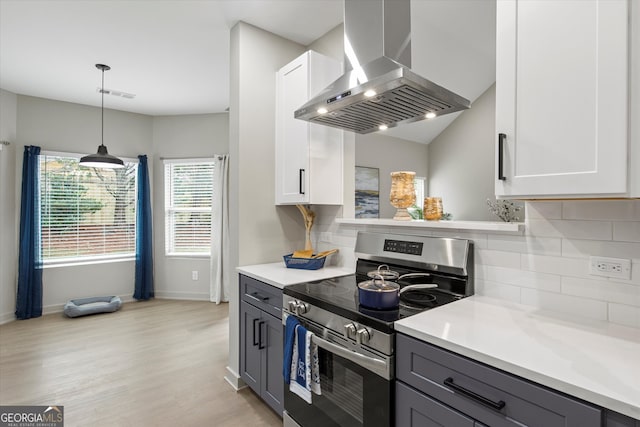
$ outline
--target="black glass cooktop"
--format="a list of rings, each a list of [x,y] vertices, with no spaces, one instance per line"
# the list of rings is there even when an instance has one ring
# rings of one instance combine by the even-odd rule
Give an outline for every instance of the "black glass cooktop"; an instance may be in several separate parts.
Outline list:
[[[359,304],[357,282],[369,280],[366,276],[356,275],[340,277],[287,286],[283,289],[284,294],[365,325],[389,333],[393,331],[393,322],[429,309],[460,299],[462,296],[454,294],[445,290],[431,289],[422,289],[418,291],[408,291],[402,293],[399,308],[386,310],[367,308]],[[437,283],[440,278],[430,278],[429,280],[421,279],[417,282],[409,283],[400,283],[401,287],[409,284],[424,283]]]

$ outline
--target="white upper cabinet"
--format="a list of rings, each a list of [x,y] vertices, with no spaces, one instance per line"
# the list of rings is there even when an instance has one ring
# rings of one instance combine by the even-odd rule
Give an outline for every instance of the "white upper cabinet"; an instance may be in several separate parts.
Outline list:
[[[629,21],[631,6],[627,0],[499,0],[497,4],[496,146],[496,195],[506,197],[626,197],[634,195],[635,187],[632,159],[640,145],[630,137],[630,66],[630,44],[638,49],[630,35]]]
[[[276,97],[275,177],[275,201],[276,205],[291,204],[343,204],[343,131],[303,121],[294,118],[294,111],[339,77],[342,71],[340,62],[312,51],[308,51],[277,72]]]

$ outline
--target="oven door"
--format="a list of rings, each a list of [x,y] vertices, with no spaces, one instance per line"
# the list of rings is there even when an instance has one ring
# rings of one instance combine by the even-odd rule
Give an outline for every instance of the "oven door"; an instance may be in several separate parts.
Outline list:
[[[307,403],[289,390],[285,384],[284,407],[289,416],[302,427],[356,427],[361,426],[374,427],[391,426],[393,418],[392,410],[393,394],[392,381],[384,378],[367,368],[367,357],[357,355],[353,357],[342,351],[335,351],[338,344],[328,343],[324,340],[317,340],[320,369],[321,395],[312,394],[312,404]],[[339,355],[338,352],[344,354],[355,362]],[[374,359],[369,359],[375,364],[381,362]]]

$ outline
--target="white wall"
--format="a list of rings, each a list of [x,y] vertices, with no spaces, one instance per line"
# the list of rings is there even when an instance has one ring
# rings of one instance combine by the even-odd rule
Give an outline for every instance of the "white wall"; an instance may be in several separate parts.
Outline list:
[[[211,157],[215,154],[227,154],[229,150],[229,122],[227,113],[182,116],[162,116],[153,118],[153,150],[154,172],[153,179],[154,185],[153,194],[154,240],[154,277],[156,297],[163,298],[209,300],[210,274],[210,257],[192,258],[165,256],[164,185],[164,171],[162,159],[181,158],[200,158]],[[192,281],[192,271],[198,271],[198,281]]]
[[[301,216],[294,206],[276,208],[274,204],[275,108],[275,74],[277,70],[304,52],[304,47],[240,21],[231,29],[231,65],[229,129],[230,143],[230,265],[236,266],[279,261],[283,254],[290,252],[298,230],[302,229]],[[239,298],[237,274],[232,274],[229,312],[229,362],[227,380],[234,386],[239,386]]]
[[[355,166],[375,167],[379,169],[379,196],[380,218],[392,218],[397,210],[389,202],[391,183],[390,173],[394,171],[414,171],[418,177],[427,177],[428,153],[428,145],[386,136],[382,132],[363,135],[356,135],[355,156]],[[420,206],[421,202],[415,201]]]
[[[442,197],[444,211],[452,214],[454,220],[483,220],[494,221],[499,220],[487,210],[486,198],[494,200],[495,130],[495,83],[472,104],[471,109],[463,112],[456,120],[428,145],[429,170],[428,183],[428,195]]]
[[[17,268],[18,259],[17,248],[17,232],[19,209],[16,205],[15,184],[15,177],[16,171],[15,162],[16,156],[17,96],[10,92],[0,89],[0,140],[11,142],[9,146],[0,147],[0,197],[0,323],[14,319],[16,292]]]
[[[594,320],[640,328],[640,200],[584,200],[580,201],[564,201],[526,202],[525,235],[470,233],[410,228],[325,224],[316,231],[331,233],[331,244],[340,247],[345,263],[353,262],[353,251],[357,230],[403,234],[468,238],[475,242],[475,283],[476,293],[557,312],[573,317],[577,323],[587,323]],[[588,273],[590,255],[632,259],[632,280],[618,280],[596,277]]]

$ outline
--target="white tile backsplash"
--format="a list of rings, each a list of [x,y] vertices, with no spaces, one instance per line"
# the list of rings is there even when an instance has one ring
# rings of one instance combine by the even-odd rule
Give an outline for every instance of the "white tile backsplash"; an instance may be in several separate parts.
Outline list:
[[[476,293],[571,315],[577,318],[604,320],[618,324],[640,328],[640,200],[583,200],[579,201],[540,201],[526,202],[526,224],[524,235],[497,234],[426,229],[410,230],[406,228],[336,224],[333,220],[340,210],[322,211],[327,217],[315,224],[321,224],[315,232],[332,232],[332,244],[341,246],[341,263],[355,263],[353,248],[358,230],[404,234],[468,238],[475,242],[475,283]],[[589,274],[589,256],[602,256],[632,259],[632,280],[607,279]]]
[[[558,238],[551,238],[527,236],[490,235],[488,237],[488,249],[513,252],[538,254],[556,256],[561,256],[561,246],[562,239]]]
[[[617,241],[634,242],[640,242],[640,221],[633,222],[613,222],[613,239]]]
[[[562,239],[562,257],[583,257],[598,256],[640,260],[640,243],[632,242],[626,242],[586,240]]]
[[[639,328],[640,328],[640,308],[621,304],[611,303],[609,305],[609,321],[613,323]]]
[[[562,294],[553,293],[523,288],[521,292],[521,303],[547,310],[557,311],[572,315],[599,320],[607,320],[608,316],[607,302]]]
[[[613,224],[609,221],[561,220],[533,219],[527,221],[527,225],[525,234],[538,237],[551,237],[581,239],[600,240],[612,240],[613,232]]]

